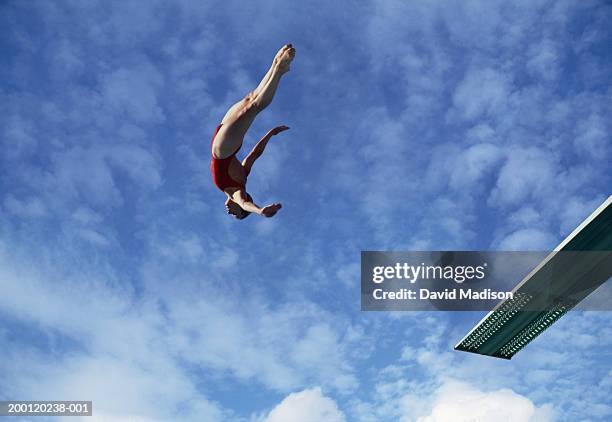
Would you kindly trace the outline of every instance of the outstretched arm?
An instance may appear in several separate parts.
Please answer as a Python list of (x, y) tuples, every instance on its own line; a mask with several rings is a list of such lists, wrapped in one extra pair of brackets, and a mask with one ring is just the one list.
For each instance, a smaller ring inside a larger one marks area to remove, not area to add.
[(261, 213), (261, 208), (251, 200), (250, 201), (245, 191), (240, 189), (231, 194), (231, 199), (237, 204), (244, 210), (248, 212), (259, 214)]
[(255, 213), (267, 217), (271, 217), (275, 215), (282, 206), (278, 203), (271, 204), (262, 208), (261, 208), (250, 199), (249, 198), (244, 190), (241, 189), (234, 192), (231, 196), (232, 200), (238, 204), (242, 209), (248, 212)]
[(268, 142), (272, 136), (279, 134), (281, 132), (289, 129), (289, 127), (282, 125), (284, 126), (279, 126), (272, 129), (265, 135), (261, 139), (255, 146), (243, 161), (242, 164), (248, 176), (254, 163), (263, 153), (266, 147)]

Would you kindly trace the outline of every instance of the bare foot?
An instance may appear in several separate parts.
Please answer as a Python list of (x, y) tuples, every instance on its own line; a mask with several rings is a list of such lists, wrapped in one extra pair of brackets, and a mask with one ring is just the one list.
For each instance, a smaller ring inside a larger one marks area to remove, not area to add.
[(274, 64), (278, 64), (285, 51), (292, 47), (292, 44), (284, 44), (286, 45), (282, 46), (276, 54), (273, 62)]
[(296, 51), (292, 44), (287, 44), (280, 49), (275, 58), (275, 63), (278, 67), (279, 73), (280, 71), (282, 75), (290, 70), (290, 62), (294, 59)]

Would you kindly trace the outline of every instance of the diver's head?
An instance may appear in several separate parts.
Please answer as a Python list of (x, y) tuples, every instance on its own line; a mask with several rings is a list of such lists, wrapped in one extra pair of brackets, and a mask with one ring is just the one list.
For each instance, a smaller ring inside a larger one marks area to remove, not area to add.
[[(246, 211), (238, 204), (234, 201), (232, 199), (228, 198), (225, 203), (226, 212), (230, 215), (234, 216), (234, 218), (241, 220), (246, 218), (252, 213)], [(252, 197), (247, 192), (246, 194), (248, 201), (252, 202)]]

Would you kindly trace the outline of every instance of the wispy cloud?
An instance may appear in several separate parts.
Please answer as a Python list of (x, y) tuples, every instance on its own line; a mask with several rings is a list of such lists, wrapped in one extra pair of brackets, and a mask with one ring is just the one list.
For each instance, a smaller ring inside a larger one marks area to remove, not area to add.
[(292, 421), (299, 422), (316, 421), (343, 422), (346, 420), (344, 414), (339, 410), (335, 401), (323, 395), (320, 388), (315, 388), (291, 394), (275, 407), (270, 412), (261, 422), (275, 422)]
[[(7, 1), (0, 6), (0, 42), (5, 56), (0, 64), (0, 321), (0, 395), (7, 398), (93, 398), (98, 420), (276, 420), (290, 418), (368, 421), (438, 419), (465, 398), (487, 401), (492, 412), (509, 412), (508, 402), (525, 418), (610, 419), (607, 314), (569, 314), (509, 363), (451, 352), (452, 344), (475, 321), (459, 314), (365, 314), (359, 312), (359, 251), (363, 249), (539, 249), (552, 247), (609, 195), (611, 115), (609, 26), (612, 10), (605, 2), (393, 1), (354, 5), (319, 1), (280, 7), (278, 2), (126, 2), (115, 3), (66, 1), (28, 3)], [(278, 48), (287, 41), (296, 44), (299, 53), (270, 107), (257, 119), (245, 142), (246, 149), (272, 126), (286, 123), (292, 130), (274, 139), (250, 178), (249, 188), (258, 202), (278, 200), (285, 206), (274, 220), (233, 221), (223, 213), (223, 196), (211, 185), (207, 168), (210, 136), (226, 108), (256, 86)]]

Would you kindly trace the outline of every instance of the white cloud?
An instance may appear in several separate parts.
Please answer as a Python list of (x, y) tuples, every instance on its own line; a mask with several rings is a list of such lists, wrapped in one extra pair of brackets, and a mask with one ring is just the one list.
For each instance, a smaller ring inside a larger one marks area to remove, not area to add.
[(71, 42), (66, 39), (63, 39), (58, 42), (55, 48), (50, 49), (47, 53), (53, 57), (51, 61), (52, 65), (53, 76), (59, 80), (67, 80), (71, 77), (82, 72), (85, 68), (82, 51), (79, 51), (79, 45)]
[(160, 186), (161, 182), (161, 159), (145, 148), (137, 145), (133, 145), (117, 144), (107, 150), (106, 155), (110, 163), (120, 170), (126, 173), (137, 186), (143, 190), (153, 190)]
[(560, 222), (560, 228), (559, 233), (564, 237), (568, 235), (600, 205), (604, 202), (605, 198), (603, 197), (597, 197), (591, 200), (578, 196), (571, 198), (565, 202), (559, 216)]
[(469, 69), (464, 79), (457, 87), (453, 97), (453, 103), (460, 111), (464, 118), (471, 119), (496, 113), (503, 108), (506, 100), (511, 91), (511, 84), (508, 77), (496, 70), (490, 68), (478, 69)]
[(509, 251), (548, 250), (552, 249), (555, 245), (556, 237), (547, 231), (535, 228), (529, 228), (525, 229), (520, 229), (509, 234), (502, 239), (496, 249)]
[(33, 129), (31, 123), (22, 116), (14, 115), (6, 119), (4, 124), (5, 126), (2, 139), (3, 148), (2, 152), (13, 159), (18, 158), (23, 155), (31, 154), (35, 150), (38, 145), (38, 141), (32, 133)]
[(138, 188), (138, 192), (145, 192), (156, 189), (161, 184), (161, 161), (150, 152), (136, 145), (126, 145), (119, 144), (111, 146), (93, 147), (85, 148), (77, 146), (52, 154), (53, 169), (50, 174), (39, 175), (41, 180), (31, 180), (33, 187), (39, 189), (44, 188), (42, 192), (51, 203), (62, 199), (69, 203), (79, 200), (95, 208), (106, 209), (116, 207), (124, 203), (124, 199), (116, 180), (122, 173), (127, 175), (130, 181)]
[(238, 264), (239, 257), (237, 253), (233, 249), (225, 247), (218, 250), (214, 257), (211, 256), (211, 265), (218, 270), (226, 269), (230, 269), (234, 267)]
[(122, 196), (114, 181), (111, 169), (105, 161), (103, 149), (97, 148), (86, 149), (79, 147), (75, 147), (66, 151), (52, 155), (52, 160), (54, 165), (53, 178), (49, 178), (46, 183), (48, 187), (47, 192), (55, 194), (57, 191), (64, 199), (74, 200), (80, 197), (89, 203), (97, 207), (110, 207), (120, 205), (123, 201)]
[[(17, 265), (13, 254), (6, 253), (0, 274), (2, 313), (50, 343), (39, 352), (25, 337), (1, 349), (2, 387), (15, 392), (79, 392), (78, 386), (95, 377), (87, 390), (99, 403), (100, 420), (178, 419), (167, 410), (193, 406), (183, 420), (235, 420), (196, 388), (261, 388), (262, 392), (298, 390), (312, 384), (355, 397), (375, 393), (353, 407), (358, 420), (378, 422), (435, 415), (430, 399), (448, 373), (470, 381), (468, 390), (498, 400), (501, 396), (525, 409), (550, 400), (569, 411), (572, 419), (606, 417), (609, 383), (597, 377), (609, 321), (595, 319), (598, 336), (583, 334), (593, 329), (587, 322), (562, 336), (559, 329), (545, 333), (513, 360), (511, 366), (453, 352), (450, 340), (464, 334), (444, 326), (436, 316), (428, 324), (417, 318), (399, 328), (381, 321), (407, 319), (406, 314), (361, 318), (359, 327), (351, 323), (352, 313), (336, 306), (356, 273), (350, 257), (342, 260), (343, 268), (330, 264), (330, 248), (350, 250), (362, 247), (468, 248), (474, 243), (525, 249), (550, 247), (590, 211), (608, 185), (609, 91), (595, 93), (607, 83), (607, 66), (590, 52), (593, 43), (607, 41), (606, 11), (586, 3), (583, 16), (598, 15), (581, 31), (568, 31), (575, 3), (529, 0), (508, 4), (502, 1), (426, 2), (387, 1), (354, 8), (351, 19), (327, 28), (343, 8), (331, 4), (286, 8), (273, 25), (261, 25), (272, 13), (274, 2), (237, 8), (232, 2), (210, 11), (210, 4), (182, 1), (164, 10), (164, 3), (121, 2), (112, 7), (74, 2), (67, 9), (48, 3), (10, 8), (6, 13), (27, 12), (45, 22), (34, 32), (14, 18), (9, 29), (16, 54), (7, 72), (11, 85), (0, 106), (5, 111), (2, 203), (9, 233), (22, 227), (16, 217), (53, 215), (65, 237), (37, 239), (32, 254), (55, 250), (57, 255)], [(287, 144), (276, 145), (253, 176), (254, 189), (288, 198), (287, 218), (237, 224), (223, 215), (222, 201), (208, 179), (206, 152), (210, 129), (229, 103), (251, 89), (277, 43), (288, 34), (321, 29), (319, 38), (297, 39), (298, 61), (271, 108), (261, 118), (252, 134), (280, 116), (294, 129)], [(388, 368), (357, 371), (367, 348), (384, 350)], [(334, 403), (315, 389), (289, 396), (283, 404), (306, 401)], [(571, 90), (548, 83), (568, 63), (572, 68)], [(77, 238), (90, 241), (94, 255), (70, 253)], [(410, 338), (403, 362), (392, 361), (402, 347), (398, 339)], [(333, 299), (322, 289), (341, 278)], [(50, 268), (44, 263), (65, 261), (70, 268)], [(555, 390), (533, 385), (557, 379)], [(580, 392), (601, 380), (601, 392)], [(25, 377), (13, 368), (36, 368)], [(297, 278), (288, 270), (297, 267), (305, 274)], [(56, 377), (53, 368), (74, 370)], [(104, 261), (111, 255), (120, 256), (119, 263)], [(569, 64), (561, 46), (573, 54)], [(93, 260), (101, 266), (80, 268)], [(158, 415), (146, 411), (151, 402)], [(571, 349), (572, 337), (582, 344)]]
[[(70, 348), (65, 353), (60, 351), (50, 362), (36, 347), (17, 343), (1, 352), (4, 371), (9, 376), (28, 367), (35, 372), (23, 372), (22, 381), (11, 385), (19, 396), (49, 396), (51, 391), (64, 397), (87, 395), (96, 402), (98, 411), (111, 417), (158, 417), (163, 414), (171, 420), (179, 407), (186, 409), (183, 420), (220, 420), (225, 411), (198, 391), (199, 377), (193, 378), (184, 366), (198, 368), (198, 372), (235, 381), (253, 383), (278, 391), (299, 388), (308, 383), (315, 382), (341, 392), (354, 391), (358, 384), (348, 353), (361, 337), (342, 333), (348, 326), (335, 316), (304, 300), (277, 306), (257, 292), (262, 290), (255, 286), (247, 292), (228, 276), (221, 289), (201, 275), (194, 278), (181, 268), (186, 263), (197, 266), (204, 251), (199, 239), (192, 237), (179, 237), (177, 245), (167, 245), (175, 252), (167, 257), (152, 250), (151, 272), (143, 268), (141, 283), (144, 290), (136, 296), (131, 284), (126, 284), (114, 270), (103, 265), (91, 267), (85, 262), (70, 268), (63, 268), (60, 263), (74, 253), (64, 248), (39, 258), (35, 267), (13, 244), (9, 260), (6, 243), (0, 251), (0, 283), (4, 292), (0, 297), (0, 311), (21, 324), (47, 332), (49, 337)], [(98, 216), (84, 208), (74, 213), (83, 224), (97, 224)], [(19, 355), (16, 350), (24, 346), (31, 352)], [(46, 374), (44, 383), (34, 373)], [(52, 257), (56, 253), (62, 256), (61, 260)], [(192, 255), (185, 261), (180, 255)]]
[(104, 234), (99, 231), (88, 228), (77, 228), (74, 232), (75, 235), (80, 238), (97, 246), (104, 247), (110, 246), (111, 240)]
[(495, 189), (492, 192), (488, 202), (493, 206), (513, 206), (519, 203), (536, 197), (545, 198), (555, 191), (554, 187), (556, 183), (555, 177), (559, 172), (556, 153), (533, 147), (527, 148), (513, 147), (506, 150), (507, 160), (500, 170)]
[(594, 160), (601, 160), (608, 156), (610, 151), (610, 134), (606, 127), (605, 118), (598, 113), (592, 113), (586, 118), (577, 122), (575, 130), (576, 134), (574, 141), (574, 145), (577, 151)]
[(105, 102), (115, 109), (116, 113), (120, 115), (124, 113), (136, 122), (145, 122), (149, 123), (163, 121), (165, 117), (156, 97), (163, 81), (161, 74), (150, 63), (143, 61), (134, 69), (120, 68), (105, 76), (102, 88)]
[(355, 389), (357, 383), (351, 363), (347, 358), (346, 346), (340, 339), (336, 328), (327, 324), (313, 322), (318, 319), (333, 321), (333, 317), (305, 303), (289, 303), (275, 310), (253, 299), (226, 298), (217, 291), (208, 286), (206, 300), (199, 299), (186, 301), (176, 299), (168, 303), (170, 320), (174, 325), (174, 339), (173, 348), (189, 362), (216, 370), (228, 371), (240, 380), (255, 380), (269, 388), (282, 391), (299, 387), (310, 381), (321, 383), (341, 391), (350, 391)]
[(72, 214), (72, 219), (77, 222), (85, 226), (89, 225), (93, 225), (101, 223), (103, 219), (102, 215), (98, 213), (87, 207), (81, 206), (76, 209)]
[(45, 205), (40, 199), (36, 197), (20, 200), (9, 194), (4, 200), (4, 207), (6, 211), (21, 218), (36, 218), (45, 216), (47, 212)]
[(338, 408), (336, 402), (332, 399), (323, 395), (320, 388), (312, 388), (297, 393), (293, 393), (288, 396), (269, 413), (262, 422), (345, 422), (345, 416)]
[(163, 327), (158, 307), (151, 304), (136, 304), (130, 290), (120, 285), (113, 286), (109, 273), (106, 280), (89, 278), (84, 273), (74, 279), (65, 272), (61, 273), (45, 264), (43, 259), (34, 266), (23, 267), (15, 264), (20, 253), (14, 250), (9, 264), (6, 258), (6, 250), (2, 250), (0, 278), (3, 294), (0, 298), (0, 309), (14, 321), (30, 328), (49, 349), (0, 333), (2, 345), (0, 364), (3, 374), (11, 381), (11, 392), (17, 397), (53, 397), (60, 400), (93, 400), (96, 417), (102, 420), (128, 418), (138, 418), (166, 420), (174, 419), (180, 407), (181, 420), (214, 421), (228, 420), (220, 407), (203, 396), (197, 389), (195, 383), (169, 352), (164, 335), (170, 327)]
[(531, 206), (523, 206), (516, 211), (510, 214), (508, 221), (514, 226), (521, 228), (542, 225), (543, 219), (540, 213)]
[(48, 376), (40, 385), (30, 387), (30, 394), (42, 397), (57, 397), (74, 400), (92, 400), (95, 420), (121, 419), (130, 420), (139, 418), (153, 421), (176, 420), (179, 413), (181, 420), (194, 421), (226, 421), (223, 410), (216, 404), (203, 397), (195, 388), (194, 383), (171, 362), (162, 355), (155, 356), (154, 360), (135, 364), (120, 358), (100, 354), (85, 358), (73, 357), (70, 361), (62, 362), (58, 372), (51, 367), (41, 368)]
[(484, 392), (466, 383), (455, 381), (447, 381), (437, 389), (432, 411), (428, 416), (419, 417), (416, 422), (466, 422), (470, 421), (491, 422), (507, 421), (518, 422), (545, 422), (554, 420), (554, 414), (550, 405), (537, 407), (527, 398), (507, 389), (502, 389), (488, 392)]
[(450, 185), (453, 189), (465, 191), (475, 190), (475, 183), (482, 183), (482, 179), (485, 174), (498, 163), (502, 156), (500, 149), (495, 144), (480, 143), (471, 146), (455, 157), (454, 165), (451, 169), (450, 180)]
[(528, 53), (529, 58), (526, 64), (528, 70), (534, 73), (537, 78), (544, 81), (549, 81), (557, 78), (561, 69), (559, 67), (560, 62), (561, 64), (559, 49), (557, 43), (550, 39), (543, 39), (538, 43), (530, 47)]
[(336, 277), (345, 285), (350, 288), (354, 288), (359, 285), (360, 279), (360, 273), (361, 269), (359, 263), (353, 262), (349, 262), (345, 264), (340, 264), (337, 266)]

